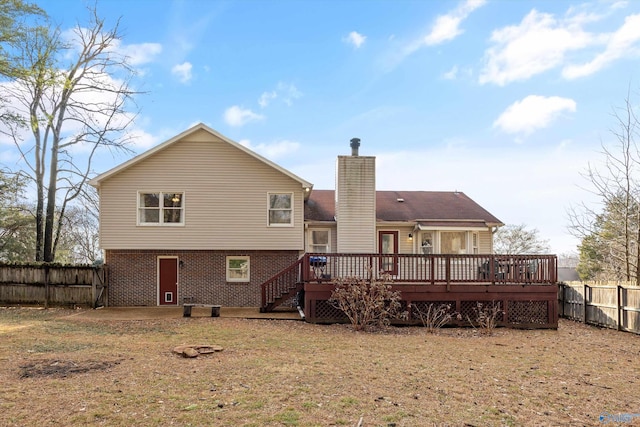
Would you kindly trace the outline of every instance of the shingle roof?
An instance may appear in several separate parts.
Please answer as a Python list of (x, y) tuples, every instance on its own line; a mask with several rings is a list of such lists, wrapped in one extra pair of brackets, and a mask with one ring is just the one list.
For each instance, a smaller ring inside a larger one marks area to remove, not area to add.
[[(427, 225), (446, 225), (469, 226), (476, 221), (481, 221), (488, 225), (501, 225), (502, 222), (463, 193), (459, 192), (408, 191), (376, 191), (376, 216), (378, 221), (408, 221), (423, 222)], [(305, 220), (318, 221), (334, 221), (335, 209), (335, 190), (313, 190), (308, 200), (305, 204)], [(454, 220), (457, 224), (448, 224)]]

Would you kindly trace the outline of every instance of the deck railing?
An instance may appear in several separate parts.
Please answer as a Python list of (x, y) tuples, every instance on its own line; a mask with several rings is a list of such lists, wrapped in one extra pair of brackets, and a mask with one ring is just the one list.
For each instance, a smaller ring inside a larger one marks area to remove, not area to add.
[(285, 269), (264, 282), (261, 286), (261, 292), (262, 308), (265, 308), (284, 295), (288, 294), (301, 280), (301, 269), (304, 264), (305, 257), (300, 259)]
[(421, 255), (417, 254), (350, 254), (306, 253), (302, 259), (302, 277), (304, 282), (328, 282), (340, 277), (355, 276), (369, 280), (374, 277), (380, 277), (384, 274), (388, 274), (394, 282), (423, 284), (468, 284), (479, 283), (502, 284), (555, 284), (557, 280), (557, 257), (553, 255), (505, 255), (483, 254), (464, 255), (438, 254)]

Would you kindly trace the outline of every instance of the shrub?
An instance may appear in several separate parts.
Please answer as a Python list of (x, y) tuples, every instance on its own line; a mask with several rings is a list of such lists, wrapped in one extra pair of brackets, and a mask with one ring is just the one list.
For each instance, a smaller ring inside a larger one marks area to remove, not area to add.
[(477, 325), (480, 329), (480, 333), (487, 335), (492, 335), (497, 325), (498, 317), (504, 313), (501, 309), (500, 302), (493, 302), (489, 305), (477, 301), (477, 305), (474, 309), (476, 316), (475, 322), (468, 318), (468, 320), (474, 328)]
[(336, 284), (329, 301), (332, 306), (343, 311), (349, 319), (355, 330), (366, 330), (371, 327), (387, 327), (392, 319), (401, 316), (400, 291), (392, 291), (388, 275), (381, 278), (375, 278), (370, 281), (356, 277), (336, 278)]
[(429, 333), (435, 333), (443, 326), (451, 321), (455, 313), (451, 313), (451, 304), (441, 304), (437, 306), (433, 303), (430, 303), (427, 307), (425, 313), (416, 306), (413, 308), (416, 314)]

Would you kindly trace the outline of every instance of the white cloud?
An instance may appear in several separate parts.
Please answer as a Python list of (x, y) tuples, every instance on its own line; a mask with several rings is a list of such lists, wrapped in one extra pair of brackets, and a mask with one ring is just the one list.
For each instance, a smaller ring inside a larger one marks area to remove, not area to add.
[(499, 116), (493, 124), (493, 127), (510, 134), (521, 134), (528, 135), (539, 129), (547, 127), (553, 121), (564, 112), (576, 112), (576, 103), (574, 100), (555, 96), (547, 97), (535, 95), (530, 95), (523, 99), (512, 104)]
[(345, 37), (343, 39), (344, 42), (352, 45), (357, 49), (361, 47), (364, 43), (365, 42), (367, 37), (355, 31), (352, 31)]
[(149, 133), (140, 128), (133, 128), (127, 132), (127, 133), (131, 140), (132, 149), (139, 152), (146, 150), (150, 148), (160, 142), (160, 138)]
[(121, 45), (116, 48), (122, 55), (126, 57), (131, 65), (134, 66), (142, 65), (153, 61), (155, 57), (162, 52), (162, 45), (158, 43), (143, 43), (141, 44)]
[[(146, 64), (151, 62), (162, 52), (163, 48), (161, 44), (157, 43), (123, 44), (121, 39), (113, 39), (105, 50), (107, 52), (118, 55), (122, 58), (126, 58), (128, 64), (135, 67)], [(87, 39), (90, 35), (91, 29), (82, 27), (75, 27), (62, 31), (61, 38), (71, 46), (72, 50), (68, 51), (65, 56), (68, 58), (76, 58), (78, 53), (83, 49), (83, 40)]]
[(448, 14), (438, 16), (429, 34), (424, 37), (424, 43), (428, 46), (437, 45), (453, 39), (464, 32), (459, 28), (462, 21), (468, 17), (471, 12), (485, 4), (487, 0), (467, 0)]
[(241, 126), (249, 122), (263, 120), (265, 117), (262, 115), (255, 113), (249, 109), (245, 109), (239, 106), (235, 105), (228, 108), (224, 113), (224, 119), (227, 124), (234, 127)]
[(582, 30), (581, 25), (586, 21), (584, 15), (575, 16), (564, 21), (557, 20), (553, 15), (532, 10), (522, 21), (519, 25), (507, 27), (494, 31), (491, 37), (494, 46), (488, 49), (485, 54), (485, 65), (480, 74), (479, 80), (481, 84), (492, 83), (502, 86), (513, 81), (524, 80), (562, 64), (568, 52), (585, 48), (594, 43), (596, 37)]
[(173, 66), (171, 72), (173, 75), (177, 76), (181, 83), (187, 83), (191, 80), (192, 76), (192, 64), (189, 62), (184, 62), (184, 63)]
[(270, 105), (272, 101), (278, 99), (288, 106), (293, 105), (294, 100), (301, 98), (304, 94), (292, 83), (281, 82), (277, 82), (276, 88), (270, 91), (264, 91), (258, 100), (258, 103), (261, 108), (265, 108)]
[(263, 108), (267, 107), (269, 105), (270, 101), (277, 98), (277, 93), (276, 91), (272, 91), (270, 92), (263, 92), (258, 101), (258, 104)]
[[(462, 23), (473, 11), (486, 4), (486, 0), (466, 0), (457, 7), (447, 14), (438, 16), (429, 33), (404, 43), (393, 43), (392, 49), (384, 54), (382, 60), (382, 66), (387, 72), (392, 70), (408, 57), (423, 47), (437, 45), (453, 39), (464, 32), (460, 27)], [(394, 41), (395, 35), (389, 40)]]
[(451, 70), (448, 71), (443, 74), (443, 78), (447, 80), (455, 80), (457, 77), (458, 72), (458, 68), (457, 66), (453, 66)]
[(605, 51), (599, 54), (592, 60), (586, 63), (579, 65), (570, 65), (563, 68), (562, 76), (568, 79), (572, 79), (589, 75), (598, 71), (619, 58), (631, 56), (638, 56), (640, 53), (640, 46), (637, 45), (640, 40), (640, 14), (627, 16), (623, 25), (615, 32), (609, 36)]
[(250, 140), (244, 139), (238, 142), (244, 146), (270, 159), (276, 159), (296, 152), (300, 147), (300, 143), (287, 140), (280, 140), (269, 143), (261, 143), (255, 146), (251, 144)]
[(292, 105), (294, 100), (298, 99), (304, 95), (294, 84), (290, 83), (279, 82), (277, 86), (277, 90), (283, 100), (288, 106)]

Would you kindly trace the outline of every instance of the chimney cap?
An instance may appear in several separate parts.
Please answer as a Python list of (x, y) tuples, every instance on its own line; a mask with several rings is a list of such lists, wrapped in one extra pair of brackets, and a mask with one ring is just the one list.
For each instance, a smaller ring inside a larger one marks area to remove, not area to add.
[(352, 138), (350, 141), (350, 146), (352, 150), (352, 156), (358, 156), (358, 149), (360, 145), (360, 138)]

